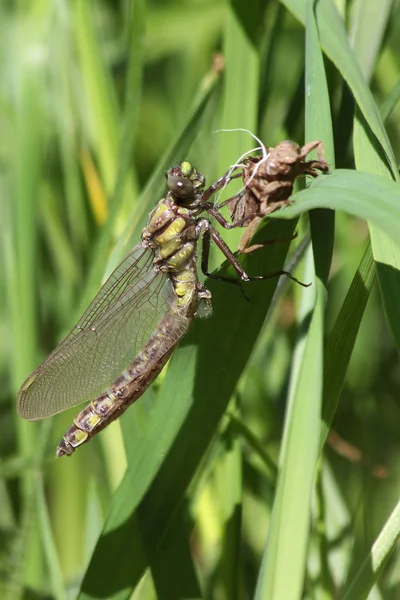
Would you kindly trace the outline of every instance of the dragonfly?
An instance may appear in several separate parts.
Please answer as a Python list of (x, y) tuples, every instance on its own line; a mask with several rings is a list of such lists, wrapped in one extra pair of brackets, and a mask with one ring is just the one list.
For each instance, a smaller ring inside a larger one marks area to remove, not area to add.
[[(206, 178), (188, 161), (184, 161), (166, 171), (167, 193), (155, 206), (141, 235), (141, 240), (127, 255), (111, 274), (72, 330), (34, 372), (25, 380), (18, 393), (18, 412), (21, 417), (31, 421), (46, 418), (83, 403), (87, 404), (77, 415), (57, 447), (56, 456), (70, 455), (119, 416), (144, 393), (161, 371), (198, 313), (207, 316), (211, 313), (211, 293), (199, 280), (197, 267), (198, 241), (203, 238), (201, 265), (203, 273), (210, 278), (237, 284), (265, 279), (283, 274), (297, 281), (291, 274), (284, 271), (249, 277), (209, 219), (201, 215), (206, 212), (228, 229), (234, 226), (223, 217), (210, 201), (211, 196), (226, 183), (224, 176), (205, 190)], [(231, 278), (208, 272), (208, 262), (211, 240), (216, 244), (239, 277)]]
[[(246, 227), (246, 230), (239, 244), (239, 252), (244, 253), (249, 253), (260, 248), (263, 244), (248, 245), (263, 218), (283, 207), (291, 203), (290, 197), (297, 177), (308, 175), (316, 177), (321, 173), (329, 172), (329, 166), (324, 157), (324, 147), (321, 141), (315, 140), (300, 147), (296, 142), (289, 140), (282, 141), (275, 147), (266, 147), (252, 134), (260, 144), (262, 155), (258, 156), (247, 156), (240, 165), (235, 165), (218, 181), (221, 187), (232, 179), (242, 176), (243, 184), (243, 189), (237, 194), (226, 200), (218, 205), (219, 210), (227, 204), (232, 222), (235, 226)], [(317, 150), (318, 160), (304, 160), (313, 149)], [(239, 173), (232, 173), (237, 168), (241, 169)]]

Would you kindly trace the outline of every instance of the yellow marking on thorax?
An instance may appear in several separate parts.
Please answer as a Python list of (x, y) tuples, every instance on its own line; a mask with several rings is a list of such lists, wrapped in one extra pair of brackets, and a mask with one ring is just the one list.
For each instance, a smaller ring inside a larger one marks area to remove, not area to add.
[(162, 201), (156, 205), (151, 214), (151, 221), (158, 218), (164, 214), (167, 211), (171, 208)]
[(173, 240), (185, 229), (186, 225), (186, 221), (182, 217), (178, 217), (160, 234), (156, 236), (156, 241), (158, 245), (163, 246), (164, 244)]
[(167, 225), (175, 219), (175, 214), (169, 205), (161, 201), (154, 209), (150, 216), (147, 226), (145, 229), (152, 234)]
[(192, 242), (185, 242), (167, 261), (167, 265), (173, 269), (179, 271), (185, 268), (188, 262), (193, 255), (195, 251), (195, 244)]
[[(182, 242), (180, 238), (176, 236), (176, 238), (171, 240), (171, 241), (165, 243), (161, 246), (160, 247), (160, 254), (162, 259), (166, 259), (171, 256), (175, 254), (182, 246)], [(158, 244), (158, 238), (155, 239), (156, 243)]]
[(164, 232), (155, 235), (154, 240), (160, 248), (160, 254), (162, 259), (166, 259), (176, 253), (182, 246), (181, 232), (186, 228), (186, 221), (182, 218), (176, 218), (166, 229)]

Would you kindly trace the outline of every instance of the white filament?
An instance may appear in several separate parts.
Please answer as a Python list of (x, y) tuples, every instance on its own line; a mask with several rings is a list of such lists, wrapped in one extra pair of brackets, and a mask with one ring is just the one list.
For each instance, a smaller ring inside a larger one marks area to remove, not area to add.
[(233, 129), (220, 129), (216, 131), (216, 133), (223, 132), (232, 132), (241, 131), (249, 134), (254, 140), (258, 142), (259, 146), (248, 151), (242, 154), (236, 162), (236, 163), (229, 168), (228, 173), (227, 179), (216, 200), (215, 205), (218, 206), (218, 202), (229, 181), (229, 177), (232, 173), (232, 172), (238, 168), (245, 168), (246, 165), (242, 164), (242, 160), (248, 155), (256, 151), (261, 150), (262, 154), (262, 158), (257, 164), (250, 178), (249, 179), (239, 192), (240, 194), (248, 186), (256, 175), (261, 165), (267, 161), (269, 154), (265, 146), (259, 138), (249, 130), (244, 128), (237, 128)]

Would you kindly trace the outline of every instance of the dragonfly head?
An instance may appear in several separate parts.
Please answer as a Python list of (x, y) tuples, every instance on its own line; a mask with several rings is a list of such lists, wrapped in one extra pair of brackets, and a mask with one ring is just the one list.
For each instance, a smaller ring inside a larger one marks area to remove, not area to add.
[(167, 181), (167, 186), (170, 192), (178, 199), (186, 200), (194, 197), (203, 191), (206, 181), (205, 176), (201, 173), (188, 161), (184, 161), (168, 170), (165, 174)]

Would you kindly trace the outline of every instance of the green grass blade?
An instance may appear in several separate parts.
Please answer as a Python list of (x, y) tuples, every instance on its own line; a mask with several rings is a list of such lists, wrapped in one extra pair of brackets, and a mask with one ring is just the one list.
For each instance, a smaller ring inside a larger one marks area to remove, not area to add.
[[(304, 295), (299, 317), (302, 318), (301, 329), (306, 337), (304, 343), (300, 341), (296, 354), (290, 387), (291, 392), (285, 423), (285, 428), (280, 459), (280, 467), (272, 517), (255, 595), (256, 600), (299, 598), (301, 591), (304, 572), (305, 551), (307, 544), (310, 508), (310, 497), (314, 476), (317, 453), (315, 430), (319, 423), (319, 406), (322, 390), (322, 356), (320, 346), (320, 336), (323, 316), (318, 305), (314, 308), (316, 296), (316, 287), (314, 291)], [(312, 275), (312, 266), (310, 270), (306, 269), (304, 277), (309, 280)], [(290, 563), (290, 578), (286, 570)], [(314, 311), (313, 319), (309, 320)], [(311, 389), (309, 383), (313, 382)]]
[[(397, 174), (397, 162), (395, 158), (385, 129), (382, 122), (379, 112), (372, 95), (364, 79), (360, 68), (350, 47), (343, 23), (332, 1), (328, 0), (321, 0), (316, 3), (316, 15), (322, 48), (335, 65), (348, 85), (366, 121), (379, 142), (388, 160), (393, 174)], [(285, 5), (304, 25), (305, 22), (307, 0), (281, 0)]]
[[(313, 281), (315, 287), (313, 293), (309, 290), (302, 291), (302, 302), (299, 317), (301, 336), (296, 352), (290, 383), (290, 396), (281, 455), (278, 483), (267, 543), (257, 585), (255, 599), (294, 599), (299, 597), (303, 586), (309, 529), (312, 492), (318, 455), (318, 442), (320, 411), (322, 400), (322, 369), (323, 365), (324, 313), (326, 294), (325, 287), (329, 272), (333, 248), (334, 216), (332, 212), (319, 210), (310, 214), (311, 235), (313, 246), (307, 250), (307, 262), (309, 268), (305, 276)], [(317, 29), (314, 17), (313, 1), (308, 3), (306, 41), (306, 142), (321, 138), (327, 145), (327, 159), (332, 161), (334, 156), (328, 91)], [(290, 564), (290, 577), (287, 576), (287, 564)]]
[(71, 74), (73, 67), (73, 46), (66, 8), (64, 4), (58, 2), (54, 7), (54, 28), (51, 38), (51, 50), (54, 55), (54, 64), (51, 72), (52, 90), (54, 97), (55, 123), (62, 164), (64, 192), (69, 222), (69, 232), (75, 248), (81, 250), (86, 249), (89, 239), (88, 221), (83, 192), (77, 152), (76, 153), (78, 143), (75, 124), (75, 113), (76, 107), (74, 102), (73, 85), (71, 78)]
[(372, 0), (356, 0), (352, 9), (352, 20), (350, 30), (351, 45), (353, 49), (362, 73), (366, 81), (369, 81), (374, 71), (377, 58), (388, 23), (393, 3), (393, 0), (382, 0), (379, 4)]
[(40, 212), (43, 223), (44, 236), (47, 242), (57, 272), (66, 289), (71, 290), (77, 284), (79, 277), (79, 272), (73, 248), (63, 226), (62, 220), (56, 206), (50, 189), (42, 189), (42, 196), (40, 202)]
[[(43, 121), (41, 87), (42, 69), (30, 69), (25, 66), (21, 71), (21, 85), (17, 118), (17, 151), (15, 155), (14, 173), (17, 183), (13, 207), (13, 217), (14, 263), (11, 272), (11, 288), (15, 293), (10, 310), (13, 318), (12, 328), (14, 348), (11, 367), (12, 379), (12, 390), (14, 394), (24, 379), (34, 367), (37, 361), (38, 336), (36, 314), (36, 262), (37, 242), (35, 226), (35, 215), (42, 157), (42, 131)], [(24, 475), (22, 486), (22, 501), (21, 534), (16, 545), (12, 578), (15, 585), (22, 587), (24, 580), (36, 585), (39, 580), (39, 571), (40, 557), (31, 551), (37, 543), (37, 525), (34, 518), (33, 474), (29, 472)], [(22, 455), (29, 456), (37, 443), (38, 428), (20, 420), (17, 423), (20, 451)]]
[(241, 554), (241, 537), (243, 490), (242, 455), (242, 449), (241, 440), (236, 438), (233, 429), (228, 427), (222, 439), (223, 455), (220, 460), (219, 471), (221, 490), (219, 501), (221, 502), (221, 535), (223, 542), (216, 576), (227, 598), (235, 600), (240, 598), (240, 582), (242, 574), (242, 570), (240, 558)]
[(345, 588), (343, 595), (343, 600), (361, 600), (368, 597), (371, 589), (378, 579), (383, 567), (393, 551), (400, 536), (400, 503), (398, 503), (388, 519), (378, 537), (374, 543), (369, 554), (361, 566), (354, 579)]
[(368, 244), (360, 264), (354, 277), (333, 328), (329, 336), (325, 351), (324, 364), (324, 390), (320, 452), (326, 440), (345, 380), (345, 378), (357, 335), (370, 293), (375, 280), (375, 271), (370, 243)]
[(231, 423), (230, 425), (236, 433), (240, 435), (243, 439), (260, 459), (263, 462), (266, 469), (269, 473), (272, 480), (275, 481), (277, 476), (277, 467), (273, 460), (266, 452), (261, 442), (247, 426), (243, 421), (238, 419), (234, 414), (228, 413)]
[[(400, 348), (400, 314), (399, 310), (400, 292), (400, 245), (398, 236), (391, 238), (378, 228), (375, 223), (369, 223), (372, 249), (376, 266), (380, 290), (387, 320), (390, 326), (398, 348)], [(354, 149), (357, 168), (390, 179), (390, 175), (371, 139), (365, 120), (357, 114), (354, 129)], [(376, 203), (382, 204), (382, 198), (376, 197)]]
[[(279, 214), (279, 219), (291, 219), (309, 210), (316, 208), (330, 208), (339, 210), (373, 223), (387, 233), (396, 241), (400, 238), (399, 231), (397, 225), (400, 210), (398, 200), (399, 186), (391, 180), (379, 176), (352, 170), (340, 169), (328, 176), (319, 177), (307, 190), (300, 191), (292, 196), (293, 205), (284, 208)], [(278, 215), (271, 214), (270, 219), (276, 219)]]
[(53, 596), (57, 600), (65, 600), (67, 597), (65, 591), (64, 584), (53, 535), (51, 527), (50, 518), (44, 492), (44, 483), (41, 476), (37, 476), (35, 482), (35, 494), (38, 507), (38, 517), (40, 525), (43, 546), (47, 561)]
[[(123, 194), (130, 170), (136, 132), (138, 124), (143, 84), (144, 48), (143, 50), (145, 31), (145, 20), (147, 0), (134, 0), (129, 7), (129, 30), (129, 51), (125, 92), (125, 104), (123, 110), (121, 129), (119, 155), (116, 178), (111, 205), (119, 206), (119, 199)], [(131, 203), (133, 199), (127, 195), (127, 200)]]
[(188, 526), (185, 521), (185, 505), (183, 504), (179, 509), (171, 527), (161, 544), (159, 551), (151, 562), (151, 571), (158, 600), (169, 600), (182, 598), (199, 599), (203, 598), (200, 588), (191, 554), (189, 542), (188, 538), (190, 534)]
[[(256, 34), (260, 20), (263, 15), (262, 7), (260, 2), (257, 11), (255, 2), (251, 11), (239, 0), (230, 0), (228, 12), (226, 20), (224, 40), (224, 55), (226, 63), (224, 78), (221, 123), (221, 129), (246, 128), (255, 133), (257, 126), (259, 74), (259, 57)], [(220, 148), (218, 173), (222, 173), (228, 168), (230, 164), (234, 164), (243, 151), (243, 133), (237, 132), (227, 133), (221, 133), (219, 141)]]
[(96, 36), (92, 11), (94, 4), (85, 0), (73, 0), (73, 9), (74, 27), (82, 72), (81, 76), (84, 90), (83, 99), (86, 112), (85, 118), (89, 119), (89, 137), (93, 138), (104, 186), (107, 194), (111, 194), (115, 185), (116, 169), (116, 159), (118, 147), (118, 132), (119, 112), (114, 88), (109, 74), (102, 59), (98, 41)]
[[(324, 386), (323, 419), (320, 444), (321, 451), (326, 440), (345, 380), (345, 377), (369, 296), (375, 280), (375, 266), (370, 242), (368, 243), (362, 258), (329, 337), (326, 348), (324, 363)], [(382, 119), (387, 119), (396, 103), (397, 103), (400, 86), (395, 86), (388, 99), (381, 108)]]
[(385, 121), (388, 119), (398, 103), (400, 98), (400, 77), (393, 86), (385, 101), (383, 103), (380, 109), (382, 120)]

